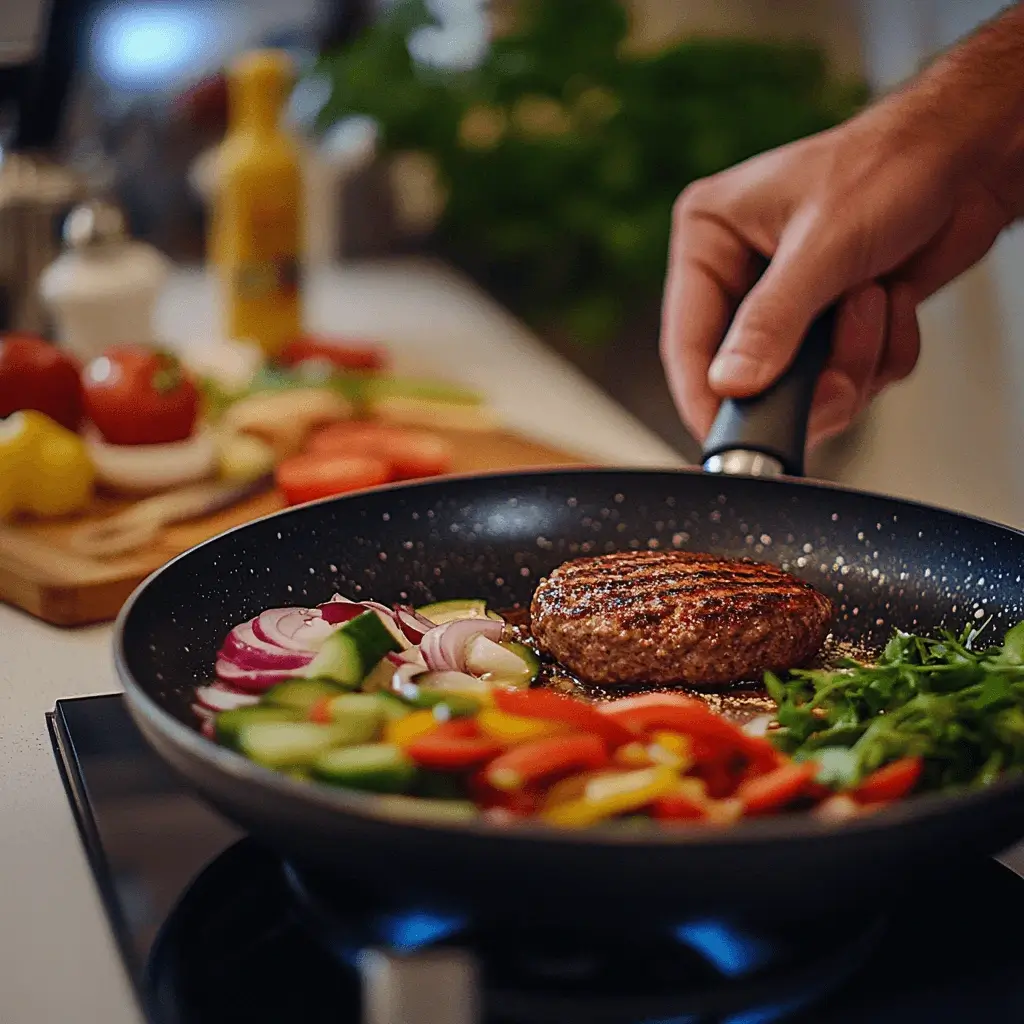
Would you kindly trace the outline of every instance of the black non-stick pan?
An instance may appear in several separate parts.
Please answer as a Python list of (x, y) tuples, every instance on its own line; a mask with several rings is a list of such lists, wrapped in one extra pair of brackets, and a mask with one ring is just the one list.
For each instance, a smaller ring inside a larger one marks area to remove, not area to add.
[[(832, 825), (802, 814), (746, 822), (729, 829), (563, 832), (528, 823), (512, 826), (414, 821), (384, 798), (292, 781), (203, 738), (189, 709), (192, 688), (210, 677), (216, 650), (230, 627), (270, 607), (321, 603), (333, 594), (415, 604), (459, 596), (482, 596), (498, 609), (528, 602), (538, 580), (558, 564), (581, 553), (659, 547), (749, 556), (784, 566), (830, 595), (838, 607), (834, 636), (880, 646), (894, 626), (921, 632), (990, 618), (993, 639), (1023, 616), (1024, 535), (1005, 527), (928, 507), (790, 478), (800, 472), (811, 389), (827, 352), (832, 314), (826, 314), (814, 327), (783, 383), (758, 401), (726, 404), (708, 445), (708, 462), (722, 472), (583, 470), (472, 477), (387, 488), (301, 507), (240, 527), (193, 549), (158, 571), (135, 593), (117, 622), (116, 661), (133, 715), (152, 746), (212, 804), (348, 900), (374, 899), (379, 907), (420, 905), (518, 923), (528, 920), (618, 929), (669, 923), (694, 912), (788, 921), (883, 900), (896, 887), (927, 884), (964, 860), (999, 851), (1024, 834), (1024, 779), (1007, 779), (970, 795), (917, 797), (859, 821)], [(790, 475), (775, 479), (751, 476), (782, 468)], [(955, 892), (936, 885), (936, 893), (955, 900)]]

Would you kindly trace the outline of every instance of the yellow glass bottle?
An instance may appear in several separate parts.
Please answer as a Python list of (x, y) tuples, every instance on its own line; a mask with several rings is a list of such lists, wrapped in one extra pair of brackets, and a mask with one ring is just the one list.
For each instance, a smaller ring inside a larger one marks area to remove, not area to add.
[(218, 155), (216, 193), (209, 250), (223, 288), (226, 328), (230, 337), (257, 342), (269, 358), (274, 356), (302, 330), (300, 268), (302, 209), (303, 205), (301, 155), (297, 142), (281, 125), (281, 112), (294, 76), (286, 53), (267, 50), (248, 52), (232, 65), (229, 77), (229, 128)]

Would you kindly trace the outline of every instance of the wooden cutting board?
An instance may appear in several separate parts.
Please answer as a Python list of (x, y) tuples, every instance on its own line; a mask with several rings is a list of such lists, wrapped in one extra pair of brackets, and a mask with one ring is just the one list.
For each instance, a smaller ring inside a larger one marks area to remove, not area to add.
[[(69, 534), (84, 523), (95, 521), (128, 508), (129, 502), (98, 499), (93, 513), (61, 521), (13, 524), (0, 528), (0, 599), (54, 625), (74, 626), (111, 621), (136, 586), (149, 574), (183, 551), (228, 529), (286, 507), (278, 491), (269, 491), (206, 518), (165, 527), (156, 541), (130, 554), (100, 560), (79, 555), (68, 545)], [(448, 432), (455, 451), (453, 471), (457, 473), (584, 465), (587, 460), (508, 432)]]

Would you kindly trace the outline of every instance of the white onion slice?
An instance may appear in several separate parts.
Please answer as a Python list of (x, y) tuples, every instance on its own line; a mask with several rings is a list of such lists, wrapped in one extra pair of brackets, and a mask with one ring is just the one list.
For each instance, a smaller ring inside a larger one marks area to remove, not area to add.
[(488, 682), (463, 672), (451, 671), (426, 672), (416, 678), (416, 684), (422, 688), (448, 691), (486, 696), (492, 692), (493, 688)]
[(164, 444), (117, 445), (106, 442), (95, 428), (88, 427), (84, 436), (86, 447), (99, 479), (111, 487), (124, 492), (145, 493), (164, 490), (203, 479), (211, 475), (217, 465), (217, 446), (208, 428), (201, 427), (191, 436), (182, 441)]

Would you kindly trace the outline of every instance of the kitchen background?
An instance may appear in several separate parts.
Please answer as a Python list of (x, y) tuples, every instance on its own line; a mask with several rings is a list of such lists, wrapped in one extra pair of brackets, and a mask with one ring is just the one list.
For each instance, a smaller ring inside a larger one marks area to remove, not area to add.
[[(212, 78), (231, 54), (252, 45), (286, 46), (307, 69), (319, 54), (357, 49), (363, 78), (306, 76), (291, 105), (296, 123), (323, 128), (353, 108), (380, 114), (376, 132), (358, 118), (321, 137), (323, 195), (339, 190), (336, 216), (322, 216), (313, 259), (359, 260), (425, 250), (454, 261), (689, 459), (698, 453), (671, 406), (657, 359), (657, 302), (667, 198), (690, 177), (831, 122), (859, 102), (857, 80), (877, 93), (912, 73), (925, 58), (1004, 6), (994, 0), (863, 0), (683, 2), (676, 0), (630, 0), (627, 54), (662, 57), (667, 82), (692, 81), (692, 93), (671, 96), (649, 75), (650, 94), (610, 98), (600, 84), (581, 97), (596, 127), (607, 114), (601, 103), (633, 102), (647, 119), (582, 140), (606, 168), (585, 185), (557, 160), (564, 108), (534, 104), (528, 76), (509, 86), (527, 145), (493, 162), (462, 160), (436, 143), (453, 89), (432, 98), (394, 66), (377, 19), (390, 4), (313, 0), (91, 2), (73, 6), (86, 25), (61, 138), (61, 154), (97, 188), (111, 190), (126, 210), (132, 231), (183, 263), (202, 259), (209, 158), (223, 128), (223, 96)], [(1017, 395), (1024, 384), (1024, 298), (1018, 284), (1024, 253), (1021, 231), (1008, 233), (985, 262), (923, 307), (924, 352), (915, 377), (880, 400), (856, 427), (815, 455), (809, 469), (814, 475), (948, 505), (1003, 521), (1024, 524), (1024, 478), (1015, 457), (1024, 417)], [(457, 69), (489, 63), (487, 38), (514, 30), (517, 4), (507, 0), (485, 7), (476, 0), (434, 0), (428, 5), (443, 26), (419, 31), (413, 49), (421, 61)], [(541, 24), (532, 37), (540, 69), (536, 84), (570, 77), (561, 61), (607, 59), (617, 26), (605, 3), (582, 4), (540, 3)], [(478, 103), (465, 103), (463, 151), (487, 153), (496, 125), (485, 80)], [(695, 54), (685, 44), (693, 36), (818, 47), (826, 62), (816, 65), (812, 51), (718, 48)], [(433, 230), (442, 201), (433, 181), (438, 163), (454, 183), (439, 230)], [(559, 17), (578, 26), (579, 54), (558, 49)], [(659, 136), (676, 115), (690, 127), (661, 152)], [(523, 201), (542, 213), (530, 218), (514, 205)], [(621, 67), (608, 65), (605, 78), (617, 82)], [(671, 77), (674, 52), (683, 78)], [(824, 81), (827, 103), (817, 102)]]

